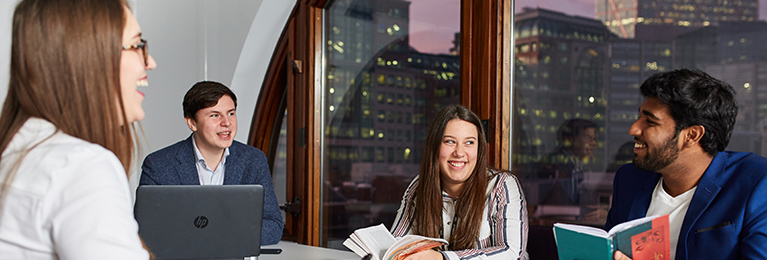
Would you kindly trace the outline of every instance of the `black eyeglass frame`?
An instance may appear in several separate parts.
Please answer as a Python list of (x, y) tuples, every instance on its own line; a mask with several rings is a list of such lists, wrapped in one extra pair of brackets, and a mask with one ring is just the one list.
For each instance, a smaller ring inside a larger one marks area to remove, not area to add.
[(138, 50), (140, 49), (143, 55), (145, 66), (148, 66), (148, 45), (147, 40), (146, 40), (142, 38), (139, 43), (131, 45), (122, 46), (123, 51), (124, 50), (134, 50), (134, 49)]

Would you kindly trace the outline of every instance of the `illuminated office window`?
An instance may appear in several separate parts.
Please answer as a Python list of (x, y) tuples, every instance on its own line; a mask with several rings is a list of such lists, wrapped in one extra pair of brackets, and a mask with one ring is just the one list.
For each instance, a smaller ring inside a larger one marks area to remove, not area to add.
[(459, 103), (459, 48), (456, 39), (460, 30), (460, 0), (443, 0), (436, 7), (429, 1), (370, 0), (366, 1), (330, 1), (330, 6), (325, 9), (325, 42), (333, 44), (324, 45), (325, 77), (324, 123), (323, 182), (325, 192), (335, 192), (323, 195), (321, 244), (329, 247), (346, 248), (341, 243), (355, 229), (381, 223), (391, 226), (406, 186), (417, 173), (422, 155), (421, 148), (436, 108)]
[[(643, 99), (638, 86), (651, 74), (682, 68), (700, 69), (736, 87), (738, 103), (742, 106), (728, 149), (767, 155), (766, 133), (763, 126), (767, 124), (767, 106), (759, 105), (767, 103), (767, 75), (765, 49), (748, 44), (767, 41), (767, 32), (759, 18), (758, 5), (767, 4), (765, 0), (721, 1), (665, 1), (643, 0), (578, 1), (580, 8), (574, 8), (571, 0), (516, 0), (515, 4), (514, 37), (515, 42), (512, 113), (512, 169), (520, 178), (526, 194), (531, 224), (546, 226), (556, 222), (572, 222), (600, 226), (604, 224), (612, 193), (612, 180), (617, 167), (633, 160), (632, 140), (627, 130), (638, 116), (637, 110)], [(572, 142), (564, 140), (560, 126), (575, 122), (595, 125), (596, 139), (588, 144), (594, 149), (580, 153)], [(546, 209), (559, 208), (559, 214), (549, 214)], [(532, 34), (533, 27), (542, 33)]]

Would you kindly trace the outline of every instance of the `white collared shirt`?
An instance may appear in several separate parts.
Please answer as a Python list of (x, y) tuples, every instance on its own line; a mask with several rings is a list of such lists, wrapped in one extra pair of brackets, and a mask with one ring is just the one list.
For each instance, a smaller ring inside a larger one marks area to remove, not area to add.
[[(149, 255), (143, 248), (138, 235), (138, 226), (133, 216), (133, 206), (127, 177), (122, 165), (112, 152), (98, 145), (58, 132), (53, 124), (40, 118), (30, 118), (24, 123), (3, 152), (0, 162), (0, 185), (14, 165), (19, 166), (7, 192), (0, 219), (0, 259), (148, 259)], [(17, 160), (24, 151), (28, 151), (22, 162), (17, 164)]]
[(192, 139), (194, 152), (195, 156), (195, 163), (199, 179), (200, 185), (223, 185), (225, 170), (225, 164), (226, 160), (230, 153), (228, 146), (224, 151), (222, 158), (215, 170), (210, 169), (207, 164), (196, 144), (194, 137)]

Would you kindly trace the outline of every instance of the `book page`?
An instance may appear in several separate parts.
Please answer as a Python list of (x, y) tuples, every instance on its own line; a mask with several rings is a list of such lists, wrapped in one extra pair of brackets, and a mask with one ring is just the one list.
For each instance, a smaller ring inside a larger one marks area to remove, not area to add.
[(560, 223), (556, 223), (555, 222), (554, 227), (558, 227), (564, 229), (570, 230), (581, 233), (588, 234), (594, 236), (606, 238), (608, 237), (608, 233), (605, 231), (599, 228), (588, 226)]
[(449, 243), (445, 240), (440, 238), (430, 238), (422, 236), (416, 235), (407, 235), (402, 237), (387, 250), (382, 260), (393, 260), (402, 259), (410, 255), (424, 250), (428, 250), (432, 248), (440, 246)]
[(388, 248), (389, 248), (397, 241), (386, 228), (383, 224), (380, 224), (375, 226), (359, 229), (353, 232), (350, 239), (360, 241), (359, 245), (366, 251), (372, 254), (375, 259), (381, 259)]
[(368, 253), (356, 242), (355, 242), (351, 237), (346, 239), (343, 243), (344, 247), (345, 246), (358, 255), (358, 256), (363, 257), (367, 255)]

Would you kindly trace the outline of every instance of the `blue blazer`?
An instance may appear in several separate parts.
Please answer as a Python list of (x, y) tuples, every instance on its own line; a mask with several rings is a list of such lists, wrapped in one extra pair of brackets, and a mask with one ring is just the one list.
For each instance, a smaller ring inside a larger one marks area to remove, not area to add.
[[(261, 184), (264, 188), (264, 204), (261, 242), (265, 245), (278, 243), (283, 233), (283, 222), (273, 187), (271, 175), (265, 154), (257, 148), (234, 141), (229, 148), (230, 155), (226, 158), (225, 167), (224, 185), (241, 184)], [(200, 185), (198, 177), (192, 140), (192, 135), (189, 138), (149, 154), (143, 162), (139, 185)]]
[[(675, 255), (677, 260), (693, 259), (767, 259), (767, 159), (752, 153), (732, 152), (725, 151), (717, 154), (703, 175), (693, 196), (683, 221)], [(645, 216), (651, 201), (653, 191), (661, 175), (658, 173), (639, 170), (632, 164), (626, 164), (617, 171), (614, 181), (613, 199), (605, 227), (607, 230), (620, 223)]]

